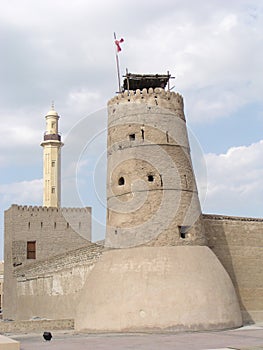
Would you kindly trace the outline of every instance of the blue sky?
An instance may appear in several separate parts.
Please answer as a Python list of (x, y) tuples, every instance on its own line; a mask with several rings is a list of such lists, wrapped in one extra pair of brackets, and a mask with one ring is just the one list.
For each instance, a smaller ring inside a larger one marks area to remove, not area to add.
[(0, 137), (0, 260), (3, 244), (3, 211), (13, 203), (27, 205), (42, 205), (42, 150), (39, 145), (43, 136), (46, 114), (53, 100), (60, 117), (60, 128), (65, 145), (62, 150), (63, 167), (62, 202), (64, 206), (93, 206), (93, 238), (101, 239), (104, 231), (105, 202), (106, 136), (106, 101), (115, 94), (117, 87), (113, 38), (114, 31), (125, 39), (120, 55), (121, 69), (124, 74), (126, 66), (133, 73), (166, 73), (168, 69), (176, 78), (173, 83), (174, 90), (182, 94), (184, 98), (186, 116), (192, 143), (194, 161), (203, 212), (242, 216), (263, 217), (263, 135), (262, 69), (263, 55), (263, 2), (259, 0), (198, 0), (132, 1), (101, 1), (96, 3), (83, 0), (68, 1), (52, 0), (15, 0), (1, 3), (0, 22), (1, 63), (0, 68), (0, 116), (1, 120)]

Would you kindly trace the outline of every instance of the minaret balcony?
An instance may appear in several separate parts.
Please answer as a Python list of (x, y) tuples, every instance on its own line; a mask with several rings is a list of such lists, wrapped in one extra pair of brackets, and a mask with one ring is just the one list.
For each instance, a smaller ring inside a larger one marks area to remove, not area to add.
[(44, 141), (53, 140), (61, 141), (61, 135), (57, 134), (44, 134)]

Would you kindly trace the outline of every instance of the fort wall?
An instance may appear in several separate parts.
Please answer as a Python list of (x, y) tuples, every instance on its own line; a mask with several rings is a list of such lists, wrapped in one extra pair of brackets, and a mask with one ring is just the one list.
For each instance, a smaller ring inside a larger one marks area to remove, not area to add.
[(227, 271), (231, 278), (238, 297), (244, 323), (250, 323), (263, 322), (263, 228), (263, 219), (236, 217), (217, 215), (203, 215), (206, 234), (208, 241), (208, 246), (211, 248)]
[[(91, 230), (91, 208), (53, 208), (12, 205), (9, 209), (5, 211), (5, 268), (5, 273), (4, 294), (4, 318), (15, 319), (17, 314), (17, 289), (16, 280), (14, 277), (14, 272), (18, 267), (25, 266), (35, 262), (41, 261), (46, 259), (90, 244)], [(77, 232), (78, 228), (82, 235)], [(76, 232), (73, 228), (76, 228)]]
[(21, 320), (30, 319), (34, 317), (53, 319), (75, 318), (76, 305), (79, 303), (79, 295), (88, 276), (94, 267), (96, 262), (100, 257), (105, 247), (95, 244), (94, 244), (74, 250), (52, 258), (48, 259), (23, 267), (18, 267), (15, 272), (15, 276), (17, 281), (17, 301), (18, 305), (16, 316), (16, 320)]

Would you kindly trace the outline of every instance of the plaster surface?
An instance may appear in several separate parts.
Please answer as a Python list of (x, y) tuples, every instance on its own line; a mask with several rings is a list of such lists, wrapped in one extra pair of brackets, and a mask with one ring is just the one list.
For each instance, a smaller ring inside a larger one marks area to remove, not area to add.
[(227, 273), (219, 261), (210, 249), (204, 246), (179, 246), (175, 247), (141, 247), (126, 249), (118, 249), (105, 252), (95, 266), (88, 278), (80, 295), (80, 302), (77, 308), (75, 323), (76, 330), (128, 332), (150, 330), (202, 330), (231, 328), (240, 326), (242, 322), (238, 301), (231, 281)]

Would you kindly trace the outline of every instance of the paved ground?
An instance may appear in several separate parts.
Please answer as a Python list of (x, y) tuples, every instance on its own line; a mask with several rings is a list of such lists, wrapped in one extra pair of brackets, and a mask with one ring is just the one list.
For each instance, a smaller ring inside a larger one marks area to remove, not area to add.
[(259, 326), (254, 325), (233, 330), (213, 332), (178, 333), (154, 334), (78, 334), (58, 332), (53, 332), (53, 340), (50, 342), (45, 342), (42, 337), (42, 334), (20, 335), (15, 335), (9, 336), (13, 339), (20, 341), (21, 345), (21, 350), (85, 350), (89, 349), (104, 350), (124, 350), (128, 349), (145, 350), (181, 350), (228, 349), (256, 350), (263, 349), (263, 325)]

